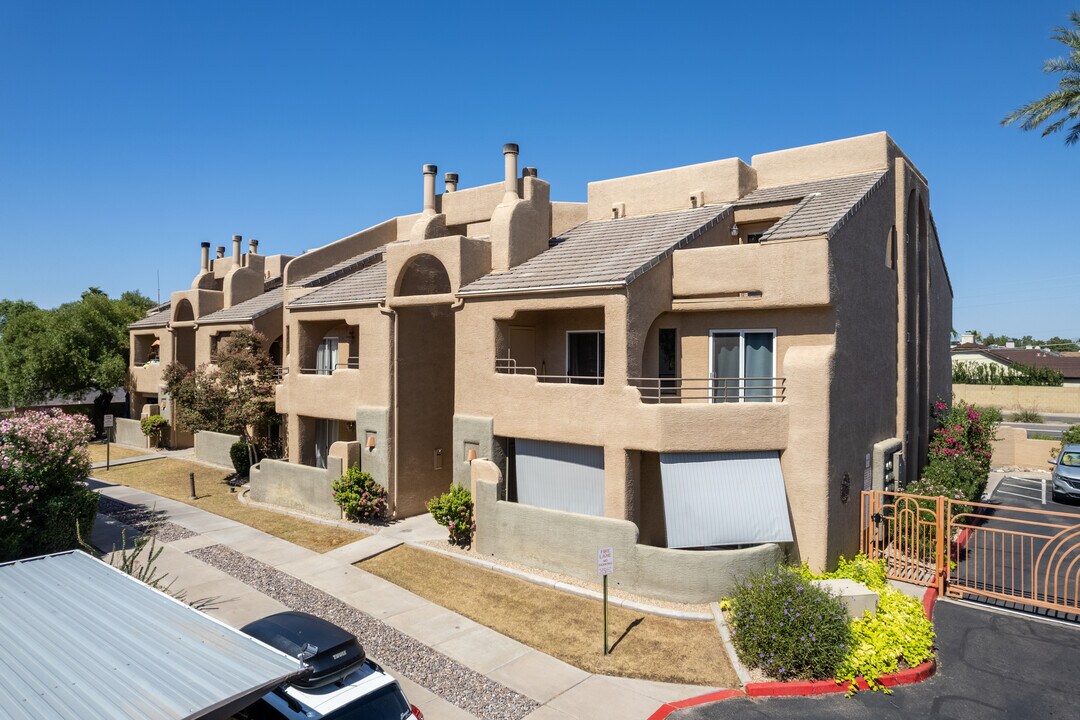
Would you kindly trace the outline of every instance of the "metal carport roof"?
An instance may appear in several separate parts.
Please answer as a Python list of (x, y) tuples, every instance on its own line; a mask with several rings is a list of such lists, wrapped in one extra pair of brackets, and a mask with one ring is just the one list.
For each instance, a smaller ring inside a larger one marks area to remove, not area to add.
[(74, 551), (0, 564), (0, 632), (5, 650), (0, 656), (0, 717), (33, 720), (69, 719), (86, 720), (117, 720), (141, 718), (226, 718), (282, 682), (303, 672), (304, 664), (248, 636), (82, 552)]

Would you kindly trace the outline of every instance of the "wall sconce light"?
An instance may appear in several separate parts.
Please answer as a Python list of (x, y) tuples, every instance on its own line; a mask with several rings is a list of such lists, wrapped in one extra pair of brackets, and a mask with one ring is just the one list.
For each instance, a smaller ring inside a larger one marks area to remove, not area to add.
[(730, 229), (730, 235), (733, 237), (738, 237), (739, 233), (739, 228), (737, 223), (733, 223)]
[(467, 455), (467, 462), (471, 462), (477, 459), (477, 452), (474, 448), (469, 448)]
[(367, 437), (366, 446), (368, 451), (371, 452), (375, 449), (376, 445), (376, 440), (374, 435), (370, 435)]

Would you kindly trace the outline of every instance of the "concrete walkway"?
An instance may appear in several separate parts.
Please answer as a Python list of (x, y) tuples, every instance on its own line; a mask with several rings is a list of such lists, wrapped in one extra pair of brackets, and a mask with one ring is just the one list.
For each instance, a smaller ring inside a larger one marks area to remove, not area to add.
[[(554, 720), (612, 718), (631, 720), (646, 719), (664, 703), (703, 694), (716, 688), (653, 682), (594, 675), (533, 649), (358, 568), (351, 564), (403, 542), (445, 537), (445, 532), (426, 515), (396, 523), (371, 536), (323, 555), (192, 506), (135, 489), (93, 482), (102, 495), (126, 503), (153, 508), (184, 537), (159, 544), (163, 549), (156, 566), (174, 582), (170, 590), (186, 592), (186, 601), (204, 603), (201, 609), (235, 627), (288, 607), (187, 552), (219, 544), (282, 571), (376, 618), (455, 661), (538, 703), (541, 707), (527, 717), (531, 720)], [(410, 700), (423, 711), (427, 720), (454, 720), (474, 717), (386, 665), (398, 679)], [(126, 526), (102, 515), (93, 535), (94, 544), (105, 551), (119, 545), (119, 532)]]

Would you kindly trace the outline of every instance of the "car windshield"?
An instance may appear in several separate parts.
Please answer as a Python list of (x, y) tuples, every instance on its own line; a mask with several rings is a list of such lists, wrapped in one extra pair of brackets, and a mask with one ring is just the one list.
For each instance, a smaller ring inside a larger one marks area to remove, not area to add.
[(411, 709), (397, 684), (392, 683), (326, 716), (323, 720), (405, 720), (411, 716)]
[(1060, 464), (1069, 467), (1080, 467), (1080, 452), (1066, 452), (1061, 456)]

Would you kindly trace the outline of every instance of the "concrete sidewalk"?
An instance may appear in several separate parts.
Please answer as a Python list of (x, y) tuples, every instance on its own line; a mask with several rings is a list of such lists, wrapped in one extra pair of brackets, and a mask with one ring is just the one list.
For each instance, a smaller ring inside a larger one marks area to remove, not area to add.
[[(157, 565), (173, 582), (170, 590), (186, 592), (185, 599), (232, 626), (238, 626), (289, 607), (229, 574), (187, 553), (220, 545), (293, 577), (380, 621), (471, 670), (537, 703), (540, 707), (526, 716), (532, 720), (616, 718), (645, 720), (664, 703), (707, 693), (716, 688), (663, 683), (594, 675), (542, 653), (351, 565), (403, 542), (446, 536), (428, 515), (396, 523), (367, 538), (322, 555), (234, 521), (176, 501), (131, 488), (93, 482), (102, 495), (129, 504), (155, 509), (170, 524), (164, 537), (177, 537), (164, 543)], [(475, 717), (409, 678), (386, 661), (386, 668), (399, 680), (409, 699), (423, 711), (427, 720), (454, 720)], [(92, 539), (103, 551), (119, 545), (119, 533), (124, 524), (102, 515)]]

